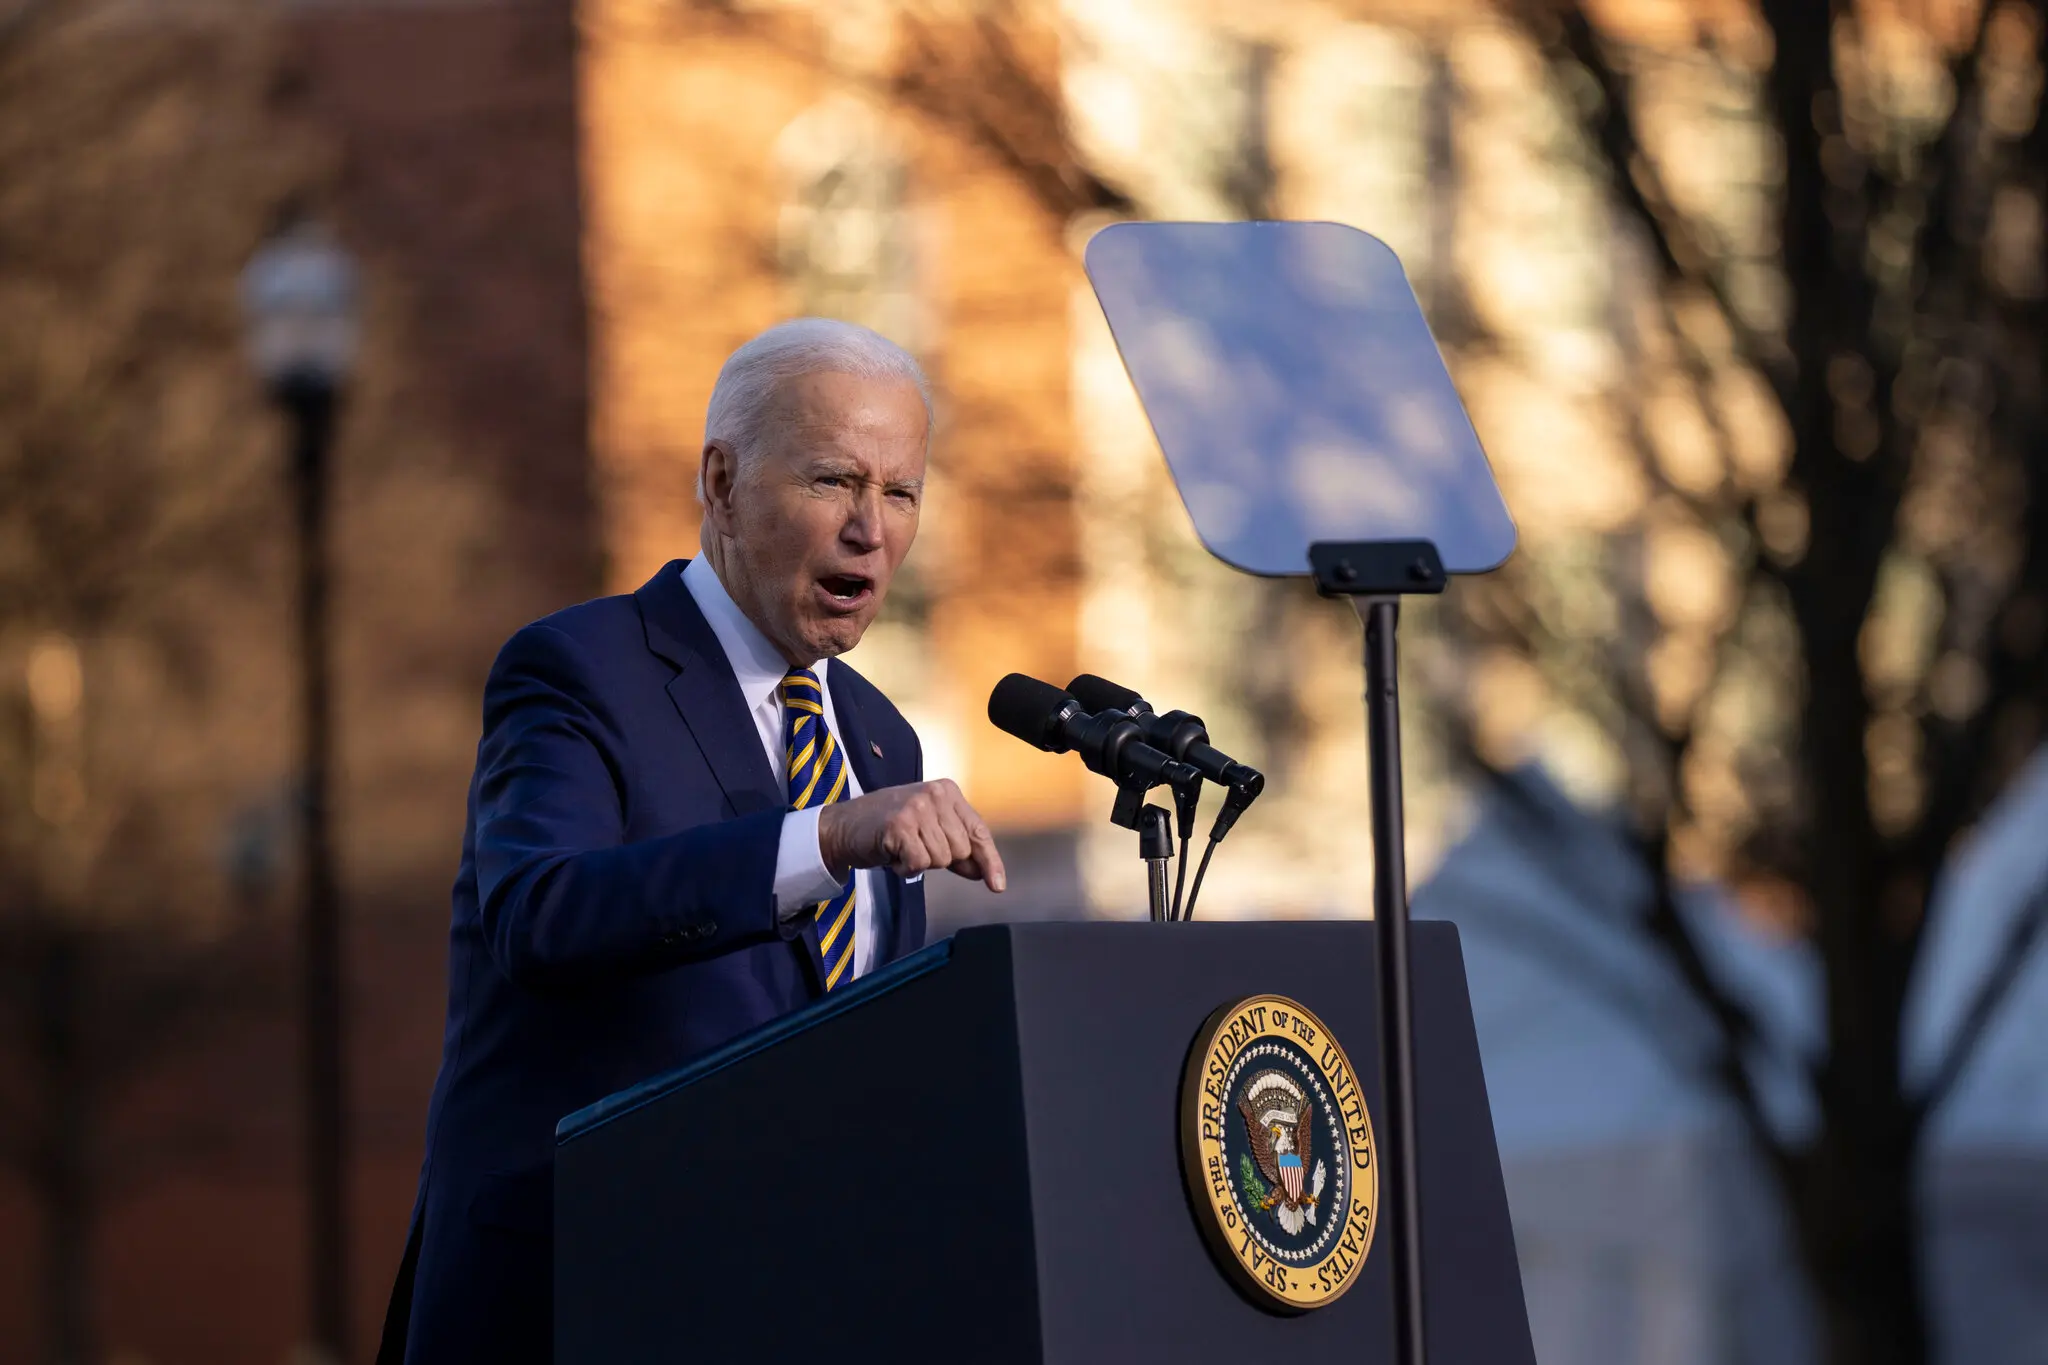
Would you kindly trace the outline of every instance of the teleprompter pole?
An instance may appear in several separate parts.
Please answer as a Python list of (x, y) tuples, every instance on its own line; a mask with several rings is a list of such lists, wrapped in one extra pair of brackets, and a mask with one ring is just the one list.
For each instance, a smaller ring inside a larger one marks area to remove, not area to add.
[(1350, 598), (1364, 628), (1365, 705), (1371, 792), (1371, 826), (1375, 868), (1374, 902), (1382, 1075), (1388, 1139), (1380, 1153), (1393, 1255), (1393, 1315), (1397, 1365), (1426, 1365), (1412, 991), (1405, 853), (1396, 634), (1401, 594), (1441, 592), (1446, 578), (1438, 552), (1429, 541), (1313, 544), (1309, 558), (1320, 593)]
[(1391, 1165), (1394, 1317), (1399, 1365), (1424, 1365), (1425, 1355), (1413, 1027), (1396, 642), (1398, 598), (1353, 598), (1365, 629), (1366, 717), (1370, 766), (1372, 835), (1375, 859), (1374, 889), (1382, 1069), (1394, 1161)]

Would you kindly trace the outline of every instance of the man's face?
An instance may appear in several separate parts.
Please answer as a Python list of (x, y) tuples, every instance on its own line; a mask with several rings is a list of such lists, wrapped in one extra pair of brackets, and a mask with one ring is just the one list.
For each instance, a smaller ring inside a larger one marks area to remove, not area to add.
[(854, 648), (874, 618), (917, 530), (925, 469), (927, 420), (923, 399), (908, 382), (867, 380), (836, 372), (817, 372), (784, 383), (761, 436), (761, 449), (742, 471), (722, 442), (709, 442), (703, 451), (708, 551), (737, 604), (792, 663), (805, 666)]

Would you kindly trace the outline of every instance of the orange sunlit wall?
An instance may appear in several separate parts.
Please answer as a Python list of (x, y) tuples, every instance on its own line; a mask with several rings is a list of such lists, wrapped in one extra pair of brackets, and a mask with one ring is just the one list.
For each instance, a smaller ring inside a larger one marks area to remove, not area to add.
[[(923, 531), (913, 557), (929, 606), (913, 629), (878, 631), (856, 660), (907, 710), (925, 738), (929, 762), (961, 780), (990, 819), (1011, 830), (1063, 826), (1077, 817), (1081, 772), (1067, 765), (1053, 774), (981, 718), (989, 687), (1011, 669), (1062, 680), (1074, 673), (1077, 578), (1071, 486), (1068, 299), (1077, 271), (1058, 222), (968, 132), (900, 105), (886, 95), (893, 53), (889, 6), (766, 5), (717, 14), (650, 0), (584, 0), (581, 84), (586, 221), (585, 256), (591, 303), (592, 438), (611, 591), (632, 589), (666, 559), (695, 552), (699, 517), (692, 490), (705, 406), (719, 364), (747, 336), (807, 306), (779, 254), (791, 198), (778, 161), (793, 123), (828, 100), (856, 102), (903, 152), (916, 247), (914, 339), (936, 385), (941, 417)], [(1056, 40), (1049, 20), (1034, 31), (1027, 8), (1017, 44), (1055, 80)]]

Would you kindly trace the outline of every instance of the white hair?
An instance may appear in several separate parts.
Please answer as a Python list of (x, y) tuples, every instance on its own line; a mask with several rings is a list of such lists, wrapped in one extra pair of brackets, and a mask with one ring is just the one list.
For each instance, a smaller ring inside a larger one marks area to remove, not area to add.
[[(781, 384), (799, 376), (822, 372), (841, 373), (864, 379), (900, 381), (914, 385), (925, 407), (928, 437), (934, 416), (929, 382), (915, 359), (900, 346), (867, 327), (835, 319), (808, 316), (776, 324), (744, 343), (729, 356), (720, 370), (708, 406), (704, 439), (727, 445), (742, 466), (755, 458)], [(702, 464), (695, 485), (700, 503), (705, 498)]]

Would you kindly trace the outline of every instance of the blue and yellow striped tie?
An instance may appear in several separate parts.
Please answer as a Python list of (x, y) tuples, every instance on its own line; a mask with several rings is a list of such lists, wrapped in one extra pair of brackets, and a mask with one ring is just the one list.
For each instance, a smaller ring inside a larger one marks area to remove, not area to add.
[[(800, 810), (836, 802), (846, 795), (847, 773), (845, 758), (825, 721), (820, 681), (810, 669), (793, 669), (782, 679), (781, 694), (784, 707), (786, 768), (791, 807)], [(850, 876), (844, 890), (814, 907), (827, 992), (851, 976), (856, 936), (854, 905), (857, 876)]]

